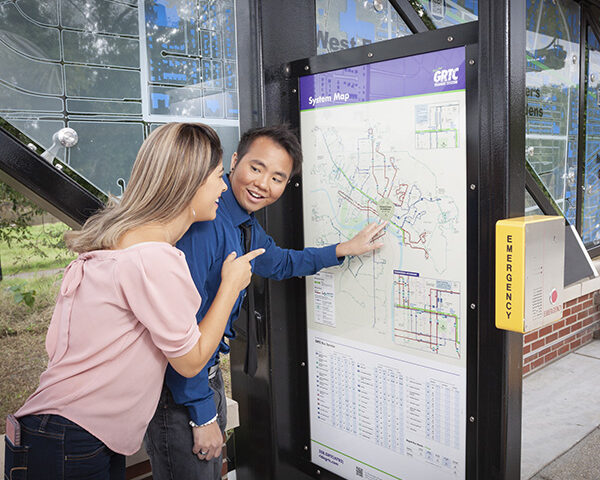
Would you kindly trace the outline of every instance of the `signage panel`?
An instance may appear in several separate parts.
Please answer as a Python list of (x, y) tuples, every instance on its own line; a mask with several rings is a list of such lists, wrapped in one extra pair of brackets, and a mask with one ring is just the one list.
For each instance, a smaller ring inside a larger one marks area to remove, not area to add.
[(498, 328), (524, 333), (538, 329), (561, 319), (563, 312), (563, 301), (565, 238), (564, 216), (527, 216), (497, 221), (496, 227), (496, 324)]
[(456, 479), (465, 477), (466, 438), (466, 229), (466, 140), (465, 49), (457, 48), (306, 76), (300, 79), (301, 136), (304, 154), (303, 195), (305, 244), (320, 246), (347, 240), (369, 223), (387, 221), (381, 249), (373, 254), (347, 258), (341, 266), (329, 268), (307, 279), (307, 316), (311, 444), (311, 461), (345, 479)]

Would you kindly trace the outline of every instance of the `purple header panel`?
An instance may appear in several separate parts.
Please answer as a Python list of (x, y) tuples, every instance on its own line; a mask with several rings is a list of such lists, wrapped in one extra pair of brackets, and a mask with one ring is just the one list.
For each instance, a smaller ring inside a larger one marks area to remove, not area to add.
[(365, 102), (433, 93), (465, 89), (465, 47), (445, 50), (332, 71), (300, 78), (300, 110), (307, 110), (331, 106)]

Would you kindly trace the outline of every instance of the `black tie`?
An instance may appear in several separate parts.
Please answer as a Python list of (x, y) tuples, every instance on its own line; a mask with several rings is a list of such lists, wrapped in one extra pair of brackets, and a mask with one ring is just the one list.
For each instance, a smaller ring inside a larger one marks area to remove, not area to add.
[[(244, 372), (251, 376), (254, 376), (257, 370), (257, 346), (258, 342), (257, 337), (257, 331), (254, 296), (254, 289), (251, 280), (251, 282), (247, 289), (248, 305), (247, 347), (245, 363), (244, 368)], [(243, 240), (245, 253), (251, 252), (251, 225), (249, 220), (240, 226)]]

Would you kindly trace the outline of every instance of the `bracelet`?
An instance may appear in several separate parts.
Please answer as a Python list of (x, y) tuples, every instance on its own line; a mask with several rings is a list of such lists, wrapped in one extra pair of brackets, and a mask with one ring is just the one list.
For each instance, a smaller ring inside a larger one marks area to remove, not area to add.
[(203, 424), (199, 425), (197, 424), (192, 420), (189, 421), (189, 425), (194, 428), (203, 427), (213, 423), (217, 421), (218, 417), (218, 414), (216, 414), (212, 419), (208, 421)]

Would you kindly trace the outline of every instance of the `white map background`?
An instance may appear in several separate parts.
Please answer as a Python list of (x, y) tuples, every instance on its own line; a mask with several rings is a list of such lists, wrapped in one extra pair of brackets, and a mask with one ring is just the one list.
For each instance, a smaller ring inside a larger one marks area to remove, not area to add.
[(328, 325), (315, 323), (313, 279), (307, 279), (308, 328), (346, 338), (464, 367), (466, 289), (466, 149), (465, 126), (465, 96), (463, 91), (453, 92), (307, 110), (301, 112), (302, 140), (305, 162), (303, 173), (305, 244), (321, 246), (349, 239), (369, 222), (389, 220), (383, 240), (386, 245), (376, 253), (347, 259), (341, 267), (332, 267), (326, 271), (334, 274), (334, 321)]

